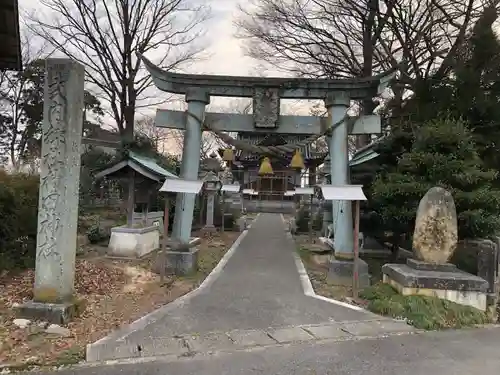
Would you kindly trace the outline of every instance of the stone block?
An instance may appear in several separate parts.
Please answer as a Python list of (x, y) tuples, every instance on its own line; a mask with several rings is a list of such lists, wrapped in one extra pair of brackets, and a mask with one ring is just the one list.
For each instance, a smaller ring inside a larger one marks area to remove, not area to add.
[(460, 304), (474, 307), (485, 312), (488, 292), (488, 282), (482, 278), (465, 272), (458, 269), (454, 270), (436, 270), (416, 269), (411, 267), (406, 264), (387, 264), (382, 267), (383, 277), (383, 282), (392, 285), (401, 295), (417, 295), (432, 296), (451, 301)]
[[(140, 345), (141, 349), (140, 354), (144, 357), (160, 356), (171, 355), (181, 355), (187, 353), (189, 350), (184, 344), (183, 340), (178, 338), (163, 337), (161, 338), (149, 338)], [(130, 345), (136, 344), (137, 347), (137, 343), (133, 342), (135, 343), (130, 343)]]
[[(353, 280), (354, 262), (351, 260), (345, 260), (333, 258), (330, 263), (328, 275), (328, 281), (334, 285), (347, 286), (352, 286)], [(370, 276), (368, 270), (368, 264), (364, 260), (360, 259), (358, 261), (358, 272), (359, 282), (358, 286), (362, 289), (370, 285)]]
[(342, 322), (343, 330), (354, 336), (375, 336), (398, 333), (405, 333), (414, 332), (415, 328), (402, 321), (394, 321), (389, 319), (387, 320), (365, 322), (343, 323)]
[(243, 330), (236, 330), (228, 333), (229, 337), (233, 340), (234, 344), (239, 347), (249, 347), (271, 345), (276, 344), (276, 342), (268, 336), (266, 332), (258, 330), (251, 330), (247, 331)]
[(339, 324), (329, 324), (327, 325), (304, 327), (305, 331), (306, 330), (319, 340), (330, 339), (339, 339), (352, 336), (343, 330), (342, 331), (343, 326)]
[(16, 307), (16, 315), (22, 318), (45, 321), (54, 324), (66, 324), (76, 315), (76, 305), (72, 303), (63, 303), (59, 304), (28, 301)]
[(174, 274), (179, 276), (188, 275), (198, 270), (198, 253), (199, 249), (196, 247), (192, 247), (187, 251), (167, 251), (165, 255), (166, 257), (166, 274)]
[(186, 337), (187, 343), (191, 351), (198, 352), (207, 352), (221, 350), (229, 350), (235, 348), (234, 344), (230, 338), (224, 333), (211, 333), (200, 335), (194, 335)]
[(305, 341), (313, 340), (314, 336), (299, 327), (288, 327), (286, 328), (281, 328), (270, 330), (269, 329), (268, 333), (271, 337), (279, 343), (285, 343)]
[(458, 271), (456, 265), (449, 263), (440, 264), (430, 263), (414, 259), (409, 258), (407, 261), (407, 265), (411, 268), (416, 270), (429, 271), (452, 272)]
[(247, 221), (247, 217), (245, 216), (241, 216), (237, 221), (237, 225), (239, 229), (240, 232), (242, 232), (247, 229), (248, 224)]
[[(160, 233), (162, 236), (164, 233), (164, 211), (152, 211), (147, 213), (146, 218), (146, 226), (157, 226)], [(140, 224), (144, 223), (144, 214), (139, 212), (134, 212), (133, 221), (134, 224)]]
[(124, 226), (112, 228), (110, 240), (108, 247), (108, 254), (113, 256), (135, 258), (140, 258), (159, 248), (160, 242), (160, 233), (157, 226), (152, 226), (141, 228), (131, 228)]

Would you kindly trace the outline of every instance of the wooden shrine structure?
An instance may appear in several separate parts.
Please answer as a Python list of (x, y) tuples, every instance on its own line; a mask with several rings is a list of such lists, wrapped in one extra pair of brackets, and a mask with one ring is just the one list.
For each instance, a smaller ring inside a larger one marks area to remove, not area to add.
[(19, 19), (18, 4), (18, 0), (3, 0), (0, 4), (0, 35), (2, 39), (2, 43), (0, 43), (0, 71), (9, 70), (20, 71), (22, 68), (22, 61), (20, 41)]

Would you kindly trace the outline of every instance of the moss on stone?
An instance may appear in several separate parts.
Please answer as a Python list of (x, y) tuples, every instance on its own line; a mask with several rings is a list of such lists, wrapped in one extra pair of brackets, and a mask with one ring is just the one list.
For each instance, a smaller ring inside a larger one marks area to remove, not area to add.
[(380, 283), (367, 288), (361, 292), (360, 297), (368, 301), (368, 309), (373, 312), (382, 315), (400, 319), (404, 319), (411, 325), (420, 329), (433, 330), (468, 327), (483, 324), (491, 322), (486, 313), (472, 307), (462, 305), (435, 297), (417, 296), (402, 296), (393, 288), (387, 284)]

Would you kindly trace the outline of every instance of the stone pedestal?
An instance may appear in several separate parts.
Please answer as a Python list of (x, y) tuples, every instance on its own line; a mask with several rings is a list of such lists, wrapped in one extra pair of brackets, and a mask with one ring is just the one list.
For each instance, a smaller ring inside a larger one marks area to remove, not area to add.
[(436, 297), (454, 302), (463, 305), (471, 306), (486, 312), (487, 302), (488, 282), (480, 277), (465, 272), (458, 269), (455, 265), (447, 263), (443, 264), (434, 264), (412, 259), (408, 259), (406, 264), (387, 264), (382, 267), (383, 277), (383, 282), (393, 286), (401, 295), (419, 295)]
[[(354, 261), (353, 260), (333, 258), (330, 262), (328, 276), (327, 274), (328, 282), (332, 284), (332, 285), (336, 285), (352, 287), (353, 283)], [(363, 259), (358, 259), (358, 273), (359, 281), (358, 285), (360, 289), (367, 288), (370, 284), (370, 276), (368, 270), (368, 265)]]
[(34, 289), (34, 301), (20, 307), (19, 314), (26, 318), (42, 316), (53, 323), (65, 322), (71, 318), (74, 284), (77, 231), (81, 147), (84, 100), (84, 79), (85, 71), (82, 65), (67, 59), (47, 59), (46, 64), (46, 73), (44, 93), (44, 109), (42, 129), (42, 143), (37, 238), (36, 261)]
[(142, 228), (130, 228), (125, 226), (115, 227), (111, 229), (111, 235), (108, 247), (108, 254), (113, 256), (131, 258), (140, 258), (159, 248), (160, 244), (160, 236), (159, 227), (155, 225)]
[(179, 251), (166, 251), (166, 274), (174, 274), (178, 276), (183, 276), (191, 274), (198, 270), (198, 247), (192, 247), (187, 252)]

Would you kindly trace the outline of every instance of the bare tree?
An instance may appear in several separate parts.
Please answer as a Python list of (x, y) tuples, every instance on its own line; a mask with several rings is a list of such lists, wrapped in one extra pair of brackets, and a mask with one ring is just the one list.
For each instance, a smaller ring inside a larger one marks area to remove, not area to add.
[(135, 126), (135, 133), (143, 136), (152, 142), (157, 151), (162, 154), (176, 154), (179, 152), (174, 148), (176, 147), (175, 136), (172, 131), (173, 130), (161, 127), (157, 127), (155, 124), (154, 118), (149, 116), (145, 116), (137, 119)]
[[(202, 161), (209, 157), (213, 153), (217, 153), (218, 149), (230, 147), (214, 133), (209, 131), (203, 131), (202, 140), (200, 148), (200, 157)], [(236, 99), (222, 105), (210, 105), (206, 111), (215, 112), (233, 113), (244, 114), (252, 114), (252, 102), (249, 100)], [(169, 144), (175, 143), (179, 153), (182, 152), (184, 139), (184, 131), (180, 130), (169, 130)], [(237, 133), (228, 132), (232, 137), (236, 137)]]
[(35, 126), (30, 122), (37, 117), (37, 110), (41, 111), (39, 90), (43, 88), (43, 77), (39, 73), (44, 70), (42, 58), (46, 51), (47, 46), (43, 44), (37, 45), (31, 41), (32, 36), (24, 32), (21, 36), (21, 54), (24, 65), (24, 72), (5, 71), (0, 73), (0, 148), (4, 162), (10, 162), (13, 171), (19, 171), (30, 154), (37, 154), (38, 145), (33, 140)]
[[(269, 63), (278, 68), (300, 76), (337, 78), (366, 77), (397, 67), (401, 73), (398, 83), (392, 87), (394, 96), (402, 101), (406, 88), (411, 90), (423, 80), (430, 78), (439, 79), (450, 73), (455, 58), (469, 31), (484, 8), (491, 3), (498, 5), (499, 0), (267, 0), (252, 0), (254, 7), (246, 7), (237, 23), (241, 32), (240, 36), (249, 40), (247, 53), (251, 56)], [(360, 105), (365, 113), (370, 113), (376, 106), (370, 99)]]
[(203, 32), (202, 27), (203, 21), (207, 19), (209, 9), (203, 5), (197, 5), (191, 0), (39, 0), (43, 7), (29, 16), (31, 29), (64, 54), (85, 65), (88, 82), (93, 85), (109, 105), (111, 114), (123, 139), (130, 142), (133, 138), (135, 111), (143, 105), (152, 105), (152, 98), (147, 92), (152, 83), (150, 76), (143, 71), (137, 54), (153, 54), (161, 57), (156, 59), (159, 66), (168, 70), (177, 69), (199, 57), (202, 50), (196, 42)]

